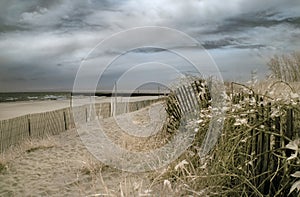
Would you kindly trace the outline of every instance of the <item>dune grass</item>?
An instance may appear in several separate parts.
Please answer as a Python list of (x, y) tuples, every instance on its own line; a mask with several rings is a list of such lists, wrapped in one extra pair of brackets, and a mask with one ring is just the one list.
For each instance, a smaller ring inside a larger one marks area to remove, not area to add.
[[(253, 155), (248, 149), (250, 143), (253, 138), (251, 131), (255, 130), (262, 133), (270, 133), (270, 136), (278, 135), (265, 127), (266, 118), (252, 124), (248, 119), (260, 111), (259, 105), (255, 99), (246, 99), (235, 103), (231, 95), (227, 100), (227, 111), (223, 131), (218, 143), (210, 153), (205, 157), (200, 157), (199, 152), (203, 139), (203, 135), (207, 130), (209, 122), (207, 119), (198, 125), (198, 133), (192, 146), (177, 160), (170, 165), (163, 174), (158, 175), (160, 178), (155, 180), (160, 184), (170, 183), (172, 189), (177, 195), (214, 196), (264, 196), (263, 192), (255, 182), (258, 177), (254, 176), (249, 169), (254, 169), (257, 155)], [(233, 89), (234, 92), (239, 93), (245, 92), (264, 96), (265, 105), (270, 101), (272, 110), (270, 113), (271, 118), (280, 117), (283, 121), (286, 117), (286, 109), (292, 108), (296, 111), (300, 111), (299, 95), (297, 95), (295, 89), (300, 87), (282, 82), (267, 81), (257, 86), (250, 87), (242, 85)], [(277, 191), (274, 192), (275, 196), (287, 195), (295, 180), (291, 175), (295, 170), (300, 169), (299, 163), (288, 161), (288, 157), (283, 150), (271, 150), (271, 156), (281, 161), (280, 165), (271, 162), (271, 165), (277, 166), (277, 170), (269, 172), (265, 180), (273, 179), (279, 176), (283, 176), (278, 183)], [(299, 128), (299, 117), (295, 117), (295, 128)], [(278, 172), (283, 168), (288, 168), (283, 175)], [(259, 176), (264, 177), (266, 172), (262, 172)], [(205, 114), (200, 114), (201, 117), (210, 117)], [(296, 190), (290, 196), (297, 195)], [(200, 113), (208, 113), (206, 110)], [(264, 182), (264, 178), (260, 181)]]

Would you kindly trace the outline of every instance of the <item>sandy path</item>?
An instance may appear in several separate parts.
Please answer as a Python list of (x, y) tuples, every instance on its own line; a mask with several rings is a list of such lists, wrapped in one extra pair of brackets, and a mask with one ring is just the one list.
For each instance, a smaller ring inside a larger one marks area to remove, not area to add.
[[(7, 163), (7, 168), (0, 173), (0, 196), (87, 196), (96, 194), (99, 196), (121, 196), (122, 192), (126, 196), (143, 196), (147, 191), (150, 180), (147, 173), (131, 173), (125, 172), (106, 166), (97, 160), (87, 151), (78, 134), (75, 130), (70, 130), (58, 135), (49, 137), (49, 139), (37, 141), (31, 145), (23, 145), (24, 148), (22, 153), (15, 156), (12, 160)], [(150, 107), (118, 117), (126, 121), (126, 117), (131, 116), (130, 118), (134, 120), (134, 124), (144, 127), (150, 120), (149, 116), (162, 114), (162, 104), (155, 104)], [(103, 125), (108, 128), (112, 135), (117, 132), (121, 132), (120, 128), (113, 118), (107, 118), (102, 121)], [(9, 151), (4, 157), (9, 158)], [(147, 126), (153, 127), (154, 123)], [(120, 136), (116, 139), (120, 140)], [(157, 126), (152, 129), (157, 129)]]

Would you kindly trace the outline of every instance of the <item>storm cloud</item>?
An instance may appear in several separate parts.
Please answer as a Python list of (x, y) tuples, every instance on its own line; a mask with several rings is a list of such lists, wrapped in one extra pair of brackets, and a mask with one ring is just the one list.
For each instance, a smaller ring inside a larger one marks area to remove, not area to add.
[[(150, 1), (144, 0), (129, 0), (125, 1), (109, 0), (98, 1), (94, 0), (83, 1), (79, 0), (30, 0), (26, 1), (16, 0), (2, 0), (0, 6), (0, 91), (70, 90), (78, 69), (82, 61), (97, 44), (111, 35), (130, 28), (145, 26), (162, 26), (176, 29), (185, 33), (194, 38), (205, 47), (214, 59), (221, 71), (224, 78), (230, 80), (248, 80), (251, 70), (257, 70), (262, 77), (268, 73), (265, 65), (271, 55), (279, 53), (289, 52), (300, 49), (300, 0), (267, 0), (263, 1), (259, 0), (248, 1), (244, 0), (229, 0), (225, 2), (218, 0), (154, 0)], [(135, 61), (149, 54), (158, 54), (161, 59), (165, 53), (168, 58), (166, 49), (137, 49), (126, 59), (126, 64), (130, 65), (130, 60)], [(104, 78), (108, 81), (120, 75), (120, 65), (110, 69), (108, 76)], [(108, 50), (107, 57), (112, 57), (115, 53)]]

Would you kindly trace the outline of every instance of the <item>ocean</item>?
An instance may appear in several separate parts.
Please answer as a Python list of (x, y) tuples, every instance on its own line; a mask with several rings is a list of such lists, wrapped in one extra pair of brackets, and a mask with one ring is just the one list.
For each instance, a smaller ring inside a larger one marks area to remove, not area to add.
[(69, 92), (12, 92), (8, 93), (0, 93), (0, 102), (9, 102), (24, 101), (43, 100), (63, 100), (70, 99), (71, 93)]
[[(0, 92), (0, 103), (2, 102), (6, 102), (27, 101), (31, 101), (56, 100), (69, 100), (71, 97), (71, 92), (12, 92), (6, 93)], [(159, 92), (161, 93), (147, 91), (149, 92), (136, 92), (132, 93), (120, 92), (116, 95), (126, 97), (147, 96), (155, 96), (164, 95), (167, 93)], [(102, 91), (101, 92), (91, 93), (72, 93), (72, 97), (83, 98), (87, 96), (107, 97), (111, 97), (115, 95), (114, 94), (110, 92), (106, 91), (106, 92)]]

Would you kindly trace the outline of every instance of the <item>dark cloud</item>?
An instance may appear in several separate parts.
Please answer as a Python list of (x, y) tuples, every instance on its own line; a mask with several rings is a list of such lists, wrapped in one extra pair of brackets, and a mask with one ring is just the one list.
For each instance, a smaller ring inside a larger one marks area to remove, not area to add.
[(144, 48), (140, 48), (132, 50), (131, 52), (136, 53), (156, 53), (166, 51), (166, 49), (159, 48), (149, 47), (142, 47)]
[[(209, 51), (222, 50), (231, 59), (241, 59), (237, 55), (243, 54), (247, 59), (247, 54), (251, 54), (254, 50), (258, 57), (262, 57), (261, 50), (265, 56), (286, 51), (299, 50), (300, 4), (299, 0), (289, 0), (285, 1), (279, 0), (230, 0), (225, 3), (218, 0), (151, 0), (129, 0), (125, 1), (109, 0), (89, 0), (85, 1), (77, 0), (29, 0), (25, 1), (17, 0), (1, 0), (0, 8), (0, 92), (12, 88), (21, 88), (25, 84), (29, 87), (71, 87), (77, 69), (81, 62), (96, 44), (115, 33), (133, 27), (158, 25), (177, 29), (186, 33), (197, 39)], [(151, 48), (140, 48), (130, 52), (148, 55), (157, 54), (164, 54), (165, 49)], [(121, 53), (113, 48), (108, 48), (103, 54), (103, 58), (109, 58)], [(235, 62), (243, 70), (243, 64), (250, 67), (252, 55), (248, 57), (250, 64)], [(221, 64), (223, 73), (228, 73), (226, 65), (222, 65), (222, 61), (215, 60)], [(262, 66), (266, 63), (263, 59), (260, 64), (256, 59), (255, 64)], [(239, 50), (241, 53), (231, 53), (227, 50)], [(98, 58), (99, 54), (95, 54), (89, 59)], [(120, 73), (113, 69), (116, 77)], [(248, 68), (243, 71), (248, 72), (252, 68)], [(113, 78), (111, 73), (107, 79)], [(160, 35), (154, 35), (158, 40)], [(214, 57), (220, 58), (221, 54)]]
[[(217, 25), (215, 29), (204, 32), (203, 33), (211, 34), (220, 33), (220, 32), (225, 33), (231, 33), (245, 31), (257, 27), (266, 27), (266, 28), (282, 24), (289, 24), (293, 25), (297, 28), (300, 24), (300, 17), (291, 17), (276, 19), (276, 13), (272, 14), (273, 15), (269, 14), (258, 12), (260, 13), (249, 13), (240, 15), (236, 17), (227, 19), (222, 22), (222, 23)], [(272, 17), (270, 16), (274, 16), (274, 18)]]

